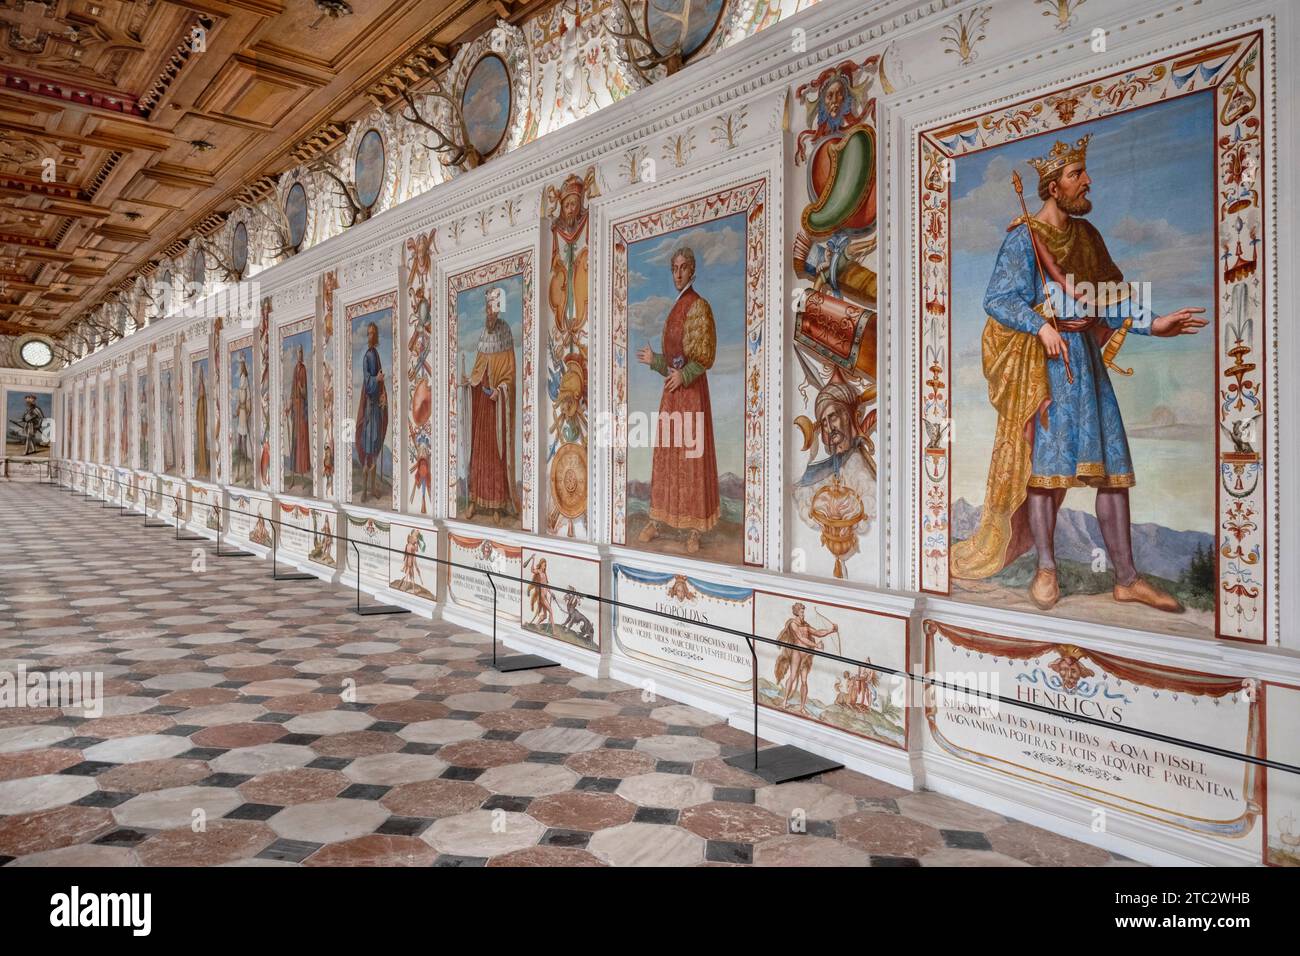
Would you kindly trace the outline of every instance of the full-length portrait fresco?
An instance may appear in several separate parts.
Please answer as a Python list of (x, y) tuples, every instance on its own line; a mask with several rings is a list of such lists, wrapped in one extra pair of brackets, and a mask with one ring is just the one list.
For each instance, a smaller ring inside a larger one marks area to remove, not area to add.
[(189, 424), (192, 457), (193, 477), (202, 480), (211, 480), (212, 466), (210, 447), (209, 414), (209, 359), (204, 357), (191, 361), (191, 404)]
[(796, 520), (788, 523), (792, 546), (791, 567), (807, 573), (872, 582), (877, 576), (877, 256), (875, 100), (871, 97), (878, 57), (859, 62), (845, 61), (795, 88), (795, 100), (802, 105), (805, 127), (796, 138), (794, 166), (798, 221), (790, 252), (797, 290), (793, 341), (787, 347), (796, 362), (789, 370), (787, 392), (793, 436), (798, 450), (787, 463), (787, 479)]
[(766, 380), (762, 362), (765, 309), (765, 181), (757, 181), (613, 224), (614, 447), (627, 451), (614, 457), (614, 540), (650, 550), (735, 563), (759, 563), (764, 546), (763, 427), (757, 419)]
[(1241, 164), (1258, 162), (1258, 103), (1241, 95), (1259, 77), (1259, 43), (1248, 37), (923, 135), (924, 421), (925, 522), (922, 563), (924, 580), (973, 600), (1176, 633), (1261, 639), (1263, 623), (1261, 448), (1262, 380), (1245, 359), (1255, 350), (1262, 290), (1257, 243), (1262, 215), (1257, 176), (1243, 184)]
[(11, 389), (7, 392), (5, 406), (6, 440), (6, 454), (14, 457), (43, 458), (49, 457), (53, 428), (53, 394), (48, 391), (34, 391)]
[(174, 379), (174, 372), (171, 361), (163, 360), (158, 364), (158, 379), (160, 438), (162, 453), (162, 471), (167, 474), (176, 474), (176, 393)]
[(532, 452), (534, 407), (532, 389), (534, 359), (524, 351), (533, 336), (532, 256), (526, 252), (450, 277), (448, 292), (454, 376), (452, 402), (456, 423), (451, 448), (455, 516), (501, 527), (530, 528), (532, 492), (527, 485), (535, 467)]
[(147, 369), (139, 372), (136, 378), (136, 390), (137, 446), (138, 464), (141, 469), (150, 470), (154, 467), (152, 455), (153, 449), (153, 437), (150, 426), (151, 414), (151, 398), (149, 386), (149, 374)]
[(229, 355), (229, 432), (230, 440), (229, 455), (232, 483), (249, 488), (253, 483), (256, 448), (254, 422), (255, 381), (253, 375), (254, 362), (252, 341), (250, 337), (232, 344)]
[(390, 293), (375, 299), (350, 305), (347, 310), (348, 356), (347, 409), (354, 421), (351, 456), (350, 499), (354, 503), (379, 507), (395, 507), (394, 443), (390, 423), (390, 411), (395, 412), (397, 373), (394, 327), (397, 297)]
[(312, 429), (314, 419), (313, 380), (313, 331), (309, 319), (280, 330), (280, 454), (282, 471), (281, 484), (283, 491), (311, 495), (314, 487), (314, 449)]

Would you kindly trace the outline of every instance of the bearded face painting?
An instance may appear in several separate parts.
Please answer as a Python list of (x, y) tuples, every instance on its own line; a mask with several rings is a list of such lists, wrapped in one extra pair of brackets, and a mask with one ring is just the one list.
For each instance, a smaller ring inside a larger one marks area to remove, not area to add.
[(138, 444), (139, 466), (146, 470), (153, 468), (150, 426), (149, 376), (147, 372), (141, 372), (137, 378), (137, 388), (136, 403), (138, 426)]
[[(1031, 136), (991, 136), (977, 149), (959, 132), (945, 142), (963, 142), (951, 164), (951, 295), (940, 271), (927, 270), (926, 321), (932, 335), (951, 317), (951, 422), (941, 420), (935, 387), (945, 381), (942, 339), (927, 338), (926, 481), (951, 481), (950, 554), (946, 563), (952, 594), (983, 602), (1177, 634), (1213, 635), (1230, 609), (1240, 634), (1255, 627), (1249, 606), (1263, 588), (1242, 584), (1239, 608), (1226, 608), (1234, 585), (1219, 580), (1233, 565), (1219, 559), (1215, 516), (1228, 500), (1254, 501), (1250, 473), (1260, 462), (1253, 422), (1260, 414), (1254, 388), (1238, 389), (1228, 367), (1252, 350), (1253, 321), (1224, 324), (1223, 309), (1237, 299), (1246, 318), (1259, 296), (1254, 246), (1259, 199), (1254, 187), (1240, 195), (1221, 183), (1222, 149), (1251, 150), (1250, 101), (1221, 102), (1205, 78), (1246, 77), (1258, 67), (1244, 42), (1220, 47), (1179, 72), (1178, 63), (1151, 73), (1164, 81), (1122, 112), (1070, 102), (1070, 110), (1044, 110), (1050, 128)], [(924, 187), (944, 186), (940, 152), (922, 162)], [(952, 430), (951, 476), (943, 475), (948, 425)], [(1235, 564), (1251, 579), (1258, 556)], [(1206, 467), (1227, 446), (1226, 465)], [(1161, 144), (1134, 151), (1135, 142)], [(1064, 114), (1074, 123), (1053, 125)]]

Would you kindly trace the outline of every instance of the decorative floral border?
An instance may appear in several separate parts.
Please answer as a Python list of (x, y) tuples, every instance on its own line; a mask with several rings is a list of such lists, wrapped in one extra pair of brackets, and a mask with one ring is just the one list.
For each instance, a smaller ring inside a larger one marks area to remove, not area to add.
[[(335, 359), (334, 316), (333, 310), (334, 294), (339, 285), (337, 270), (329, 270), (321, 274), (321, 288), (318, 333), (322, 358), (320, 432), (321, 436), (323, 493), (326, 498), (334, 498), (336, 494), (336, 474), (338, 467), (335, 445), (337, 430), (334, 377)], [(334, 460), (333, 470), (324, 469), (324, 459), (328, 457)]]
[[(351, 362), (351, 323), (356, 317), (385, 309), (391, 310), (391, 363), (386, 370), (386, 377), (393, 386), (389, 414), (393, 469), (391, 495), (391, 504), (394, 511), (400, 509), (400, 479), (396, 464), (403, 459), (399, 453), (398, 408), (396, 386), (400, 378), (398, 362), (399, 316), (396, 290), (349, 304), (345, 309), (344, 326), (338, 337), (343, 344), (342, 352), (346, 360), (339, 365), (345, 370), (346, 382), (344, 420), (354, 407), (354, 389)], [(336, 474), (342, 469), (346, 476), (342, 482), (346, 503), (353, 503), (351, 452), (349, 443), (346, 463), (335, 458), (334, 467)], [(332, 396), (326, 395), (326, 403), (330, 402)], [(334, 435), (332, 430), (326, 434)]]
[[(271, 371), (270, 356), (270, 326), (272, 314), (272, 301), (270, 297), (264, 297), (261, 302), (260, 319), (256, 334), (257, 340), (256, 357), (260, 418), (257, 424), (257, 458), (254, 463), (254, 488), (269, 492), (274, 486), (275, 468), (270, 410)], [(261, 457), (264, 450), (268, 453), (267, 473), (263, 474), (260, 468)]]
[(535, 532), (536, 519), (534, 505), (537, 466), (535, 444), (536, 357), (533, 347), (535, 332), (534, 284), (535, 266), (534, 250), (530, 248), (448, 276), (446, 282), (447, 336), (447, 400), (448, 418), (447, 471), (449, 502), (448, 511), (454, 518), (456, 511), (458, 477), (457, 462), (459, 423), (457, 375), (457, 297), (461, 292), (521, 274), (524, 280), (522, 329), (520, 346), (522, 359), (520, 468), (518, 478), (522, 485), (520, 508), (521, 531)]
[[(952, 158), (1210, 89), (1214, 89), (1217, 216), (1215, 236), (1217, 313), (1213, 327), (1217, 356), (1216, 474), (1218, 479), (1216, 637), (1263, 644), (1268, 638), (1268, 527), (1276, 505), (1266, 495), (1269, 449), (1274, 440), (1267, 413), (1274, 400), (1265, 391), (1265, 378), (1277, 365), (1265, 272), (1273, 254), (1265, 243), (1273, 228), (1263, 190), (1274, 181), (1272, 171), (1264, 176), (1266, 119), (1263, 108), (1265, 34), (1258, 30), (1219, 39), (1215, 43), (917, 132), (919, 206), (913, 268), (920, 281), (913, 304), (917, 347), (918, 435), (942, 434), (915, 447), (919, 491), (917, 575), (922, 592), (949, 594), (951, 429), (951, 353), (948, 291), (951, 285), (951, 192), (943, 170)], [(1263, 423), (1249, 451), (1225, 450), (1220, 433), (1255, 416)]]
[[(433, 253), (436, 249), (437, 234), (437, 229), (406, 239), (403, 253), (407, 279), (406, 295), (408, 328), (406, 342), (406, 381), (407, 385), (406, 420), (407, 437), (405, 454), (408, 482), (407, 502), (404, 510), (413, 514), (417, 500), (420, 506), (419, 514), (428, 515), (434, 507), (432, 481), (434, 464), (433, 459), (432, 421), (433, 417), (432, 368), (435, 347), (433, 329), (434, 298), (433, 283)], [(416, 420), (421, 388), (425, 392), (423, 402), (428, 414), (422, 424)], [(427, 304), (426, 316), (422, 318), (417, 305), (421, 297)]]
[(669, 206), (616, 221), (610, 227), (612, 278), (610, 294), (611, 336), (611, 397), (615, 416), (612, 464), (612, 542), (626, 545), (627, 494), (628, 294), (628, 244), (739, 213), (746, 213), (745, 319), (744, 469), (745, 494), (743, 536), (743, 563), (748, 566), (763, 566), (766, 552), (766, 477), (767, 421), (765, 412), (767, 384), (764, 331), (768, 316), (768, 180), (764, 177), (740, 185), (711, 192)]

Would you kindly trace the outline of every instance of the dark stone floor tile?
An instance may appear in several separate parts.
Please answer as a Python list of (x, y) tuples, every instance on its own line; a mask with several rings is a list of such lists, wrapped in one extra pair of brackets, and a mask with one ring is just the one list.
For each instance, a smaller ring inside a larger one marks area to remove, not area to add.
[(727, 863), (748, 864), (753, 863), (753, 847), (749, 844), (710, 840), (706, 843), (705, 857), (706, 861)]

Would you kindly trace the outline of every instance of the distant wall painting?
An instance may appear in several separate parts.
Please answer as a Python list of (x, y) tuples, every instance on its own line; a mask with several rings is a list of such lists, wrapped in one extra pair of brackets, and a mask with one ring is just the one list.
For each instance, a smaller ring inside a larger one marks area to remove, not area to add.
[(676, 52), (684, 61), (702, 50), (714, 36), (728, 6), (727, 0), (645, 0), (643, 14), (645, 30), (656, 53), (663, 57)]
[(53, 393), (49, 391), (16, 389), (11, 387), (6, 391), (5, 412), (6, 436), (5, 452), (9, 457), (48, 458), (53, 438)]
[[(1143, 662), (1068, 644), (1020, 640), (926, 620), (926, 672), (965, 686), (978, 674), (974, 689), (1048, 707), (1060, 717), (955, 692), (929, 694), (925, 702), (928, 744), (957, 759), (1202, 834), (1238, 841), (1252, 834), (1260, 807), (1263, 769), (1238, 760), (1137, 737), (1122, 730), (1131, 727), (1197, 741), (1230, 752), (1261, 756), (1259, 694), (1242, 678), (1203, 673)], [(1072, 718), (1081, 714), (1109, 725), (1082, 724)]]
[[(1268, 767), (1266, 784), (1264, 862), (1274, 866), (1300, 867), (1300, 775)], [(1264, 686), (1266, 723), (1265, 742), (1266, 756), (1271, 760), (1300, 767), (1300, 687), (1269, 683)]]
[(281, 486), (284, 492), (312, 495), (314, 487), (314, 446), (312, 425), (314, 418), (314, 364), (312, 319), (294, 323), (279, 330), (280, 394), (280, 452), (282, 473)]
[(363, 208), (368, 209), (376, 204), (384, 182), (386, 159), (383, 137), (377, 129), (369, 129), (361, 138), (357, 148), (354, 163), (354, 173), (357, 199)]
[[(491, 615), (495, 603), (497, 618), (519, 623), (522, 597), (520, 582), (522, 571), (522, 548), (480, 538), (448, 533), (448, 559), (451, 563), (447, 575), (447, 595), (452, 603)], [(490, 579), (486, 572), (491, 571), (494, 576)]]
[(229, 428), (230, 442), (229, 453), (231, 480), (234, 485), (245, 487), (253, 485), (256, 452), (254, 406), (256, 385), (253, 373), (254, 365), (252, 336), (246, 336), (231, 343), (229, 350), (230, 424)]
[(174, 372), (171, 360), (162, 360), (158, 363), (160, 438), (162, 453), (162, 469), (165, 474), (177, 474), (176, 457), (176, 393), (174, 379)]
[(761, 180), (614, 223), (612, 279), (614, 442), (627, 450), (614, 456), (614, 543), (717, 561), (762, 564), (765, 550), (764, 506), (765, 444), (762, 418), (766, 383), (763, 336), (766, 314), (766, 180)]
[(113, 384), (111, 379), (106, 379), (102, 384), (102, 413), (100, 435), (99, 461), (103, 464), (109, 464), (113, 461), (114, 449), (114, 430), (115, 418), (113, 404)]
[(389, 415), (398, 409), (395, 390), (398, 380), (395, 329), (397, 299), (394, 292), (348, 305), (345, 316), (348, 338), (348, 369), (346, 410), (353, 420), (348, 498), (353, 504), (397, 509), (394, 443)]
[(1252, 34), (921, 134), (921, 361), (922, 587), (970, 600), (1170, 633), (1260, 641), (1267, 639), (1266, 373), (1270, 367), (1264, 281), (1268, 171), (1262, 149), (1262, 40)]
[(584, 538), (587, 534), (588, 474), (589, 288), (588, 199), (597, 194), (595, 167), (590, 167), (583, 178), (570, 174), (559, 188), (547, 187), (545, 198), (549, 213), (551, 250), (548, 295), (550, 318), (547, 345), (547, 394), (550, 401), (546, 425), (547, 498), (546, 527), (549, 532)]
[(448, 304), (452, 375), (450, 403), (453, 426), (449, 444), (450, 479), (455, 513), (461, 519), (502, 527), (531, 530), (534, 526), (532, 477), (534, 472), (535, 364), (531, 351), (534, 340), (533, 253), (521, 252), (448, 278)]
[(91, 439), (90, 444), (90, 461), (99, 462), (102, 447), (101, 432), (101, 421), (98, 413), (99, 405), (99, 387), (97, 383), (92, 382), (89, 388), (90, 397), (89, 408), (90, 430)]
[(423, 515), (428, 514), (432, 503), (433, 413), (432, 376), (433, 342), (432, 314), (433, 296), (432, 254), (436, 241), (436, 231), (410, 237), (405, 244), (408, 328), (405, 341), (407, 392), (406, 452), (408, 487), (406, 510)]
[(509, 73), (505, 61), (494, 53), (487, 53), (474, 64), (466, 80), (461, 100), (461, 106), (467, 140), (482, 158), (492, 155), (500, 146), (509, 127), (512, 113), (512, 91)]
[(786, 398), (797, 452), (789, 457), (787, 477), (795, 517), (788, 524), (792, 550), (803, 573), (872, 582), (878, 579), (877, 464), (877, 254), (875, 101), (871, 95), (878, 57), (859, 62), (845, 61), (796, 88), (795, 98), (802, 108), (804, 128), (795, 139), (793, 191), (798, 225), (794, 232), (791, 260), (797, 288), (806, 290), (797, 303)]
[[(618, 564), (613, 565), (614, 599), (620, 603), (611, 610), (616, 652), (635, 661), (671, 670), (726, 689), (748, 691), (752, 685), (752, 655), (745, 635), (752, 633), (754, 593), (753, 589), (705, 580), (692, 575), (654, 571)], [(642, 608), (661, 612), (657, 614), (646, 613)]]
[(428, 601), (435, 601), (439, 568), (436, 561), (426, 560), (437, 557), (437, 532), (432, 529), (393, 523), (390, 530), (389, 548), (400, 551), (400, 556), (389, 551), (390, 567), (389, 587)]
[(205, 356), (190, 361), (191, 375), (190, 391), (192, 398), (188, 422), (190, 435), (192, 475), (196, 480), (211, 481), (212, 469), (210, 447), (209, 414), (209, 381), (210, 377), (209, 358)]
[(209, 401), (209, 416), (210, 480), (219, 484), (226, 483), (224, 449), (226, 444), (225, 429), (225, 389), (223, 383), (225, 364), (222, 359), (222, 332), (224, 321), (221, 316), (217, 316), (212, 320), (209, 353), (212, 359), (209, 367), (210, 378), (208, 383)]
[(130, 415), (130, 399), (128, 373), (125, 369), (117, 384), (118, 392), (117, 400), (118, 414), (118, 444), (116, 461), (124, 467), (129, 466), (131, 462), (130, 449), (131, 420)]
[(336, 343), (334, 333), (334, 295), (338, 285), (337, 271), (331, 270), (323, 274), (321, 280), (321, 309), (318, 326), (322, 352), (321, 375), (322, 385), (321, 420), (322, 478), (325, 496), (332, 499), (335, 495), (335, 471), (336, 415), (334, 381), (335, 356)]
[(137, 374), (136, 381), (136, 410), (138, 439), (137, 446), (137, 465), (143, 470), (152, 470), (154, 466), (152, 455), (153, 447), (150, 425), (152, 403), (150, 388), (150, 377), (147, 368)]
[[(866, 611), (805, 596), (755, 591), (754, 633), (795, 647), (757, 643), (760, 704), (904, 750), (906, 746), (906, 687), (897, 678), (881, 674), (866, 665), (875, 664), (906, 672), (908, 664), (908, 625), (907, 618)], [(859, 663), (855, 666), (802, 651), (801, 649), (822, 650)]]
[(255, 469), (256, 477), (256, 487), (261, 490), (271, 489), (272, 431), (275, 421), (271, 415), (271, 319), (272, 307), (270, 297), (265, 297), (261, 303), (261, 315), (257, 332), (258, 361), (257, 366), (259, 406), (258, 429), (260, 433)]
[(601, 606), (599, 601), (585, 595), (602, 596), (600, 562), (571, 555), (524, 547), (522, 557), (522, 567), (525, 583), (522, 596), (521, 621), (524, 630), (598, 653), (601, 648)]

